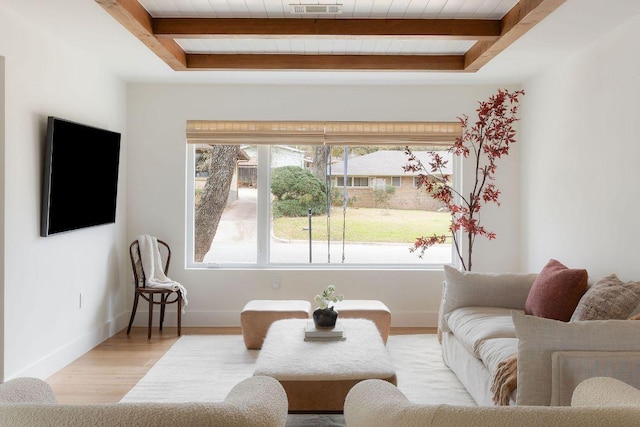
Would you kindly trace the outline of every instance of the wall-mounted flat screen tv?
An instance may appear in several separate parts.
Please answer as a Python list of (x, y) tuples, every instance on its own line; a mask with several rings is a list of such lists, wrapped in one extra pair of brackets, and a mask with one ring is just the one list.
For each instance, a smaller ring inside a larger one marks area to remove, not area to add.
[(53, 234), (115, 222), (120, 146), (121, 137), (120, 133), (93, 127), (54, 117), (49, 117), (46, 136), (41, 219), (41, 236), (45, 237)]

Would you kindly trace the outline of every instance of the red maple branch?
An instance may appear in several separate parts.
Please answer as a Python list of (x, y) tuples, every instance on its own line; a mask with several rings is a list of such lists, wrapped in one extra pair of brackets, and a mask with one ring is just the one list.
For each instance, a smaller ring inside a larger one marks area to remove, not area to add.
[[(405, 172), (419, 172), (417, 182), (418, 187), (423, 187), (432, 198), (441, 202), (450, 212), (452, 220), (449, 228), (457, 255), (463, 269), (471, 271), (473, 248), (477, 235), (492, 240), (496, 238), (496, 233), (487, 230), (481, 225), (480, 216), (481, 208), (488, 203), (500, 205), (499, 198), (501, 191), (493, 184), (497, 167), (496, 160), (508, 155), (511, 144), (515, 143), (515, 134), (514, 123), (518, 120), (517, 116), (519, 96), (524, 95), (524, 91), (520, 90), (511, 93), (507, 90), (499, 89), (496, 94), (491, 96), (487, 101), (480, 101), (477, 110), (477, 120), (470, 126), (468, 116), (457, 117), (462, 127), (462, 134), (448, 150), (452, 154), (466, 158), (472, 155), (475, 163), (475, 180), (472, 191), (466, 197), (454, 188), (448, 175), (444, 173), (448, 161), (434, 151), (429, 152), (431, 159), (426, 167), (407, 146), (405, 151), (408, 157), (408, 164), (404, 166)], [(422, 258), (426, 250), (433, 245), (444, 243), (448, 236), (434, 235), (430, 237), (418, 237), (410, 252), (418, 251)], [(466, 258), (462, 253), (462, 247), (459, 238), (460, 233), (467, 236)]]

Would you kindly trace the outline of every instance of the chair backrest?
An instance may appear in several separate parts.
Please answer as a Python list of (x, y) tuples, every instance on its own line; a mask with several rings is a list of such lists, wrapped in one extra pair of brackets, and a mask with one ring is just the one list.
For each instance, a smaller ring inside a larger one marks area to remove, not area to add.
[[(134, 240), (131, 244), (129, 249), (132, 268), (136, 288), (146, 286), (146, 277), (142, 265), (139, 245), (138, 240)], [(159, 249), (161, 254), (161, 258), (164, 259), (164, 271), (165, 275), (168, 275), (169, 265), (171, 257), (171, 249), (167, 243), (159, 239), (157, 239)]]

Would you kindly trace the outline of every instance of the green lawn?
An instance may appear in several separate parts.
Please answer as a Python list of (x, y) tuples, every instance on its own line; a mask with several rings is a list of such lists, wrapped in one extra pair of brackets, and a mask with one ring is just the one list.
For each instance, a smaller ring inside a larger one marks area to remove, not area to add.
[[(359, 242), (382, 242), (413, 243), (417, 237), (424, 236), (447, 234), (451, 219), (449, 212), (434, 212), (414, 210), (401, 210), (362, 208), (348, 208), (346, 215), (346, 241)], [(304, 230), (308, 225), (308, 217), (294, 218), (283, 218), (274, 219), (273, 229), (275, 236), (282, 239), (301, 240), (308, 240), (308, 230)], [(333, 208), (331, 215), (331, 241), (342, 241), (343, 214), (342, 208)], [(327, 240), (327, 221), (326, 216), (313, 216), (312, 221), (312, 240)]]

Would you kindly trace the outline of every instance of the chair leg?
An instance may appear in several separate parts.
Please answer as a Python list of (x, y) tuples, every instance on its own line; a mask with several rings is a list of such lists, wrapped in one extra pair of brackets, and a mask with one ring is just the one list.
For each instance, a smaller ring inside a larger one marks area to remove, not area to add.
[(148, 329), (148, 339), (151, 339), (152, 331), (152, 321), (153, 313), (154, 297), (153, 293), (149, 293), (149, 308)]
[(137, 309), (139, 297), (139, 293), (136, 291), (135, 293), (133, 306), (129, 324), (128, 325), (127, 331), (127, 335), (129, 335), (135, 316)]
[(166, 301), (167, 299), (168, 294), (161, 294), (161, 302), (160, 315), (160, 319), (159, 330), (162, 331), (163, 329), (163, 324), (165, 316)]
[(180, 291), (178, 291), (177, 316), (177, 335), (181, 337), (181, 324), (182, 304), (183, 300), (182, 299), (182, 295)]

